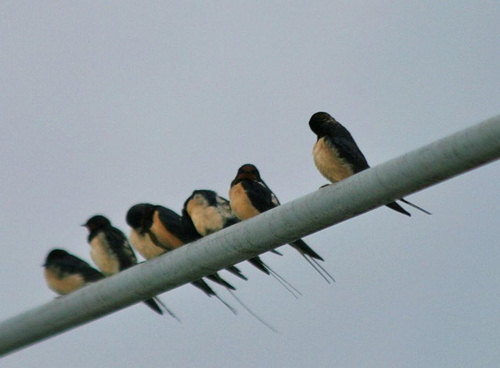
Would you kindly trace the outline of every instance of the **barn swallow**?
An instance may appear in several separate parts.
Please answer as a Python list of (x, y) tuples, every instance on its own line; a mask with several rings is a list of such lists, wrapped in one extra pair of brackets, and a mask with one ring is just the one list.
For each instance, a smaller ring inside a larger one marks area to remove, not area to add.
[[(159, 205), (155, 205), (152, 218), (152, 224), (150, 228), (149, 235), (155, 244), (167, 250), (172, 250), (190, 242), (197, 240), (201, 237), (194, 229), (186, 227), (183, 223), (180, 215), (173, 211), (165, 207)], [(223, 286), (232, 290), (235, 290), (234, 286), (226, 281), (216, 273), (205, 276), (209, 279)], [(246, 279), (245, 275), (242, 275), (240, 270), (233, 266), (228, 268), (229, 271), (241, 278)]]
[[(220, 196), (215, 192), (211, 190), (195, 190), (189, 198), (185, 201), (182, 212), (183, 223), (189, 228), (194, 226), (196, 232), (201, 236), (205, 236), (241, 221), (233, 212), (228, 200)], [(280, 252), (273, 250), (272, 252), (282, 256)], [(257, 267), (266, 273), (264, 269)]]
[(164, 248), (157, 246), (150, 237), (149, 230), (152, 224), (152, 217), (154, 206), (148, 203), (141, 203), (131, 207), (126, 214), (126, 222), (131, 228), (129, 236), (130, 242), (133, 247), (141, 256), (147, 260), (157, 257), (167, 251)]
[[(243, 221), (280, 205), (278, 198), (265, 183), (262, 179), (258, 170), (253, 164), (245, 164), (240, 167), (235, 178), (231, 183), (229, 194), (231, 207), (234, 214)], [(318, 264), (317, 260), (324, 261), (322, 257), (306, 244), (301, 238), (290, 243), (291, 246), (296, 249), (327, 282), (333, 281), (333, 277)]]
[[(135, 249), (146, 259), (150, 259), (158, 256), (161, 254), (179, 247), (200, 237), (197, 233), (186, 231), (181, 218), (177, 213), (165, 207), (148, 203), (141, 203), (133, 206), (129, 209), (126, 216), (126, 220), (131, 228), (130, 239)], [(234, 313), (234, 309), (221, 299), (218, 295), (202, 278), (191, 283), (202, 291), (207, 295), (216, 297)], [(206, 276), (211, 280), (224, 286), (231, 290), (236, 288), (221, 278), (218, 274)], [(238, 268), (234, 267), (236, 275), (239, 272)]]
[(234, 224), (240, 221), (232, 211), (228, 200), (218, 195), (215, 191), (209, 190), (194, 190), (190, 197), (188, 197), (184, 203), (182, 214), (183, 221), (191, 221), (197, 232), (202, 236), (206, 236), (210, 234)]
[[(182, 220), (187, 228), (194, 228), (195, 231), (202, 236), (206, 236), (241, 221), (232, 211), (228, 200), (218, 195), (215, 191), (209, 190), (194, 190), (190, 197), (187, 198), (184, 204), (182, 212)], [(248, 262), (267, 275), (271, 275), (296, 297), (300, 292), (281, 276), (264, 263), (260, 257), (257, 256), (248, 260)]]
[[(195, 235), (187, 236), (179, 216), (173, 211), (165, 207), (154, 205), (150, 203), (140, 203), (131, 207), (127, 213), (126, 220), (131, 228), (130, 233), (130, 241), (135, 249), (146, 259), (154, 258), (164, 253), (179, 247), (193, 239)], [(211, 295), (215, 294), (206, 283), (201, 280), (196, 282), (196, 286)], [(159, 213), (161, 213), (163, 221), (169, 225), (165, 226), (161, 224)], [(153, 230), (153, 225), (156, 217), (156, 225)]]
[[(340, 181), (370, 167), (366, 159), (353, 138), (347, 129), (326, 112), (317, 112), (310, 117), (309, 125), (311, 129), (317, 136), (317, 140), (313, 148), (313, 158), (316, 166), (322, 175), (333, 183)], [(407, 216), (411, 216), (411, 214), (395, 202), (387, 203), (386, 206)], [(402, 198), (399, 200), (425, 213), (431, 215), (429, 212)]]
[(86, 262), (62, 249), (52, 249), (47, 256), (44, 265), (44, 276), (48, 286), (52, 290), (61, 295), (66, 295), (88, 284), (99, 280), (105, 277), (102, 273), (92, 267)]
[[(125, 235), (118, 229), (112, 226), (111, 222), (105, 217), (101, 215), (92, 216), (84, 225), (89, 231), (88, 242), (91, 248), (90, 254), (93, 261), (105, 276), (110, 276), (137, 264), (137, 259)], [(149, 307), (159, 314), (164, 314), (159, 305), (163, 305), (167, 312), (171, 313), (156, 296), (155, 297), (144, 301)]]
[[(203, 237), (230, 226), (240, 221), (232, 212), (230, 205), (228, 200), (218, 195), (215, 191), (209, 190), (194, 190), (191, 196), (185, 201), (182, 212), (182, 220), (186, 228), (191, 230)], [(258, 256), (248, 261), (260, 270), (269, 275), (273, 276), (290, 292), (297, 298), (296, 293), (301, 294), (292, 286), (278, 274), (268, 267)], [(274, 332), (278, 331), (258, 315), (251, 309), (237, 296), (232, 291), (231, 294), (244, 309), (260, 322)]]

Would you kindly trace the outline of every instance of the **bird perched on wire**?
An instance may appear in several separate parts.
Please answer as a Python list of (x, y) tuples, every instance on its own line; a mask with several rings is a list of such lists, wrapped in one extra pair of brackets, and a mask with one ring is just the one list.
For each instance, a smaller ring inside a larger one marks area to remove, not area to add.
[[(220, 196), (215, 192), (211, 190), (195, 190), (189, 198), (185, 201), (182, 212), (182, 219), (184, 226), (189, 233), (195, 233), (199, 236), (206, 236), (216, 232), (234, 224), (240, 221), (232, 212), (228, 200)], [(258, 257), (249, 260), (250, 263), (265, 273), (273, 276), (293, 295), (297, 298), (296, 293), (301, 294), (277, 273), (276, 273)], [(240, 305), (259, 321), (274, 332), (278, 331), (269, 324), (251, 309), (247, 305), (246, 303), (229, 290), (231, 295), (235, 298)]]
[[(132, 207), (127, 214), (127, 220), (134, 233), (134, 238), (139, 236), (141, 241), (137, 242), (139, 248), (146, 249), (146, 252), (157, 252), (158, 248), (164, 251), (170, 251), (202, 237), (193, 229), (185, 226), (180, 215), (164, 206), (142, 203)], [(216, 274), (206, 276), (215, 282), (234, 290), (235, 288)], [(245, 280), (247, 279), (237, 267), (228, 267), (228, 271)], [(157, 247), (153, 249), (152, 245)]]
[(183, 206), (182, 215), (183, 223), (192, 224), (197, 232), (203, 237), (239, 222), (239, 220), (232, 211), (228, 200), (218, 195), (215, 191), (209, 190), (194, 190), (192, 194), (186, 200)]
[[(200, 236), (206, 236), (241, 221), (232, 211), (228, 200), (218, 195), (215, 191), (209, 190), (194, 190), (190, 197), (187, 198), (183, 206), (182, 215), (182, 220), (186, 228), (190, 228), (197, 232)], [(247, 260), (255, 267), (266, 274), (274, 277), (289, 291), (295, 296), (301, 293), (287, 281), (267, 265), (263, 261), (259, 256), (257, 256)]]
[(84, 286), (102, 279), (105, 277), (102, 273), (92, 267), (86, 262), (62, 249), (53, 249), (48, 253), (44, 265), (44, 276), (49, 288), (60, 295), (66, 295)]
[[(126, 237), (122, 231), (112, 226), (111, 222), (105, 217), (101, 215), (94, 215), (83, 225), (89, 230), (88, 241), (91, 248), (90, 254), (93, 261), (105, 276), (110, 276), (137, 264), (137, 259)], [(160, 306), (161, 304), (167, 312), (177, 319), (177, 317), (156, 297), (144, 301), (151, 309), (160, 314), (164, 314)]]
[[(322, 175), (333, 183), (340, 181), (370, 167), (365, 157), (357, 145), (355, 141), (347, 129), (326, 112), (317, 112), (310, 117), (309, 125), (311, 129), (317, 136), (317, 140), (313, 148), (313, 158), (316, 166)], [(411, 214), (395, 202), (389, 202), (386, 206), (407, 216), (411, 216)], [(414, 204), (402, 198), (399, 200), (425, 213), (431, 215), (429, 212)]]
[[(193, 234), (198, 234), (198, 236), (205, 236), (241, 221), (233, 212), (228, 200), (218, 195), (215, 191), (209, 190), (195, 190), (189, 198), (185, 201), (182, 212), (182, 219), (185, 226), (189, 233)], [(255, 257), (255, 259), (249, 260), (256, 267), (267, 273), (263, 264), (259, 261), (259, 257)], [(275, 250), (271, 251), (276, 254), (281, 255), (282, 254)]]
[(154, 208), (154, 205), (147, 203), (141, 203), (133, 206), (127, 211), (126, 218), (126, 222), (131, 228), (129, 235), (130, 242), (133, 247), (141, 256), (147, 260), (157, 257), (167, 251), (164, 248), (157, 245), (155, 243), (151, 238), (149, 232), (152, 225)]
[[(231, 184), (229, 192), (230, 204), (232, 210), (237, 217), (242, 220), (248, 219), (275, 207), (279, 206), (280, 204), (276, 196), (262, 179), (258, 170), (253, 164), (246, 164), (241, 166)], [(296, 249), (327, 282), (334, 281), (333, 277), (316, 261), (320, 260), (323, 261), (323, 258), (305, 243), (301, 238), (290, 243), (291, 246)]]
[[(131, 228), (130, 237), (133, 246), (144, 258), (149, 259), (154, 258), (163, 253), (177, 248), (196, 239), (200, 238), (200, 235), (191, 231), (187, 231), (180, 216), (173, 211), (165, 207), (148, 203), (140, 203), (131, 207), (128, 211), (126, 217), (126, 221)], [(191, 282), (193, 285), (200, 289), (208, 295), (216, 297), (234, 313), (236, 311), (219, 297), (217, 293), (202, 279)], [(234, 286), (230, 284), (216, 273), (206, 277), (213, 281), (231, 290), (235, 290)], [(228, 269), (236, 275), (246, 280), (246, 277), (235, 267)]]

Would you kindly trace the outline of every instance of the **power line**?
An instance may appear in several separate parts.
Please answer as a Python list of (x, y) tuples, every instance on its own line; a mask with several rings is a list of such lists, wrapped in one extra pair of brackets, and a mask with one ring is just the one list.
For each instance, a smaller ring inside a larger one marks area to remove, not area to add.
[(299, 238), (346, 220), (359, 214), (440, 182), (494, 160), (500, 158), (500, 115), (486, 121), (362, 172), (334, 185), (328, 186), (252, 218), (120, 273), (6, 320), (0, 323), (0, 356), (93, 320), (153, 296), (190, 282)]

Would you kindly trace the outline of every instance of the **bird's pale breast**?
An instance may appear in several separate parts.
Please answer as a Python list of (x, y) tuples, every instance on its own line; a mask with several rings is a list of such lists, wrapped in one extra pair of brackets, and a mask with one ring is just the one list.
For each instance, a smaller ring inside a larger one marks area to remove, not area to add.
[(188, 212), (198, 233), (203, 236), (210, 234), (223, 228), (224, 224), (224, 220), (216, 207), (212, 206), (203, 207), (194, 205), (190, 207), (188, 203)]
[(172, 249), (180, 247), (184, 244), (181, 240), (165, 228), (165, 226), (161, 223), (158, 212), (156, 211), (153, 217), (153, 223), (151, 227), (152, 232), (160, 243), (167, 249)]
[(157, 257), (165, 252), (165, 250), (155, 245), (148, 234), (140, 235), (136, 230), (132, 229), (129, 236), (130, 242), (134, 248), (141, 256), (147, 260)]
[(45, 269), (44, 274), (47, 284), (50, 289), (61, 295), (65, 295), (74, 291), (80, 288), (86, 284), (85, 280), (83, 278), (80, 274), (69, 274), (60, 272), (50, 269)]
[(261, 213), (252, 205), (252, 204), (245, 191), (241, 183), (239, 183), (233, 186), (232, 186), (229, 192), (230, 202), (231, 208), (234, 214), (242, 220), (244, 220), (255, 216)]
[(354, 174), (354, 173), (351, 167), (345, 160), (340, 157), (336, 148), (323, 137), (316, 142), (313, 148), (313, 158), (316, 166), (323, 176), (332, 182), (338, 182)]
[(112, 251), (107, 241), (104, 233), (99, 233), (94, 237), (90, 243), (91, 249), (90, 254), (93, 261), (101, 271), (104, 275), (109, 276), (118, 273), (120, 270), (120, 266), (119, 261), (117, 257)]

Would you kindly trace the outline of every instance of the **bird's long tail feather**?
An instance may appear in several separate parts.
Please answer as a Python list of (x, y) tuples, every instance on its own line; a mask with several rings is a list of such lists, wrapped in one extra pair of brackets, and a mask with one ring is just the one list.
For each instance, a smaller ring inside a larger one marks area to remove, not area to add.
[(274, 278), (288, 291), (298, 300), (298, 295), (302, 296), (302, 293), (292, 285), (285, 279), (271, 268), (270, 266), (263, 262), (261, 258), (257, 256), (247, 261), (258, 269), (268, 275), (270, 275)]
[(144, 303), (151, 309), (162, 316), (163, 312), (159, 305), (157, 303), (154, 299), (146, 299), (148, 300), (144, 300)]
[(311, 258), (317, 259), (323, 261), (325, 260), (321, 257), (321, 256), (305, 243), (301, 238), (290, 243), (291, 246), (295, 248), (300, 252), (307, 255)]
[(326, 269), (321, 266), (317, 260), (313, 258), (309, 258), (305, 253), (300, 252), (301, 254), (304, 258), (316, 271), (328, 284), (330, 284), (336, 280), (333, 277)]
[(224, 305), (234, 314), (236, 315), (237, 314), (237, 310), (221, 298), (206, 282), (201, 279), (193, 282), (191, 283), (195, 286), (205, 292), (206, 295), (210, 297), (213, 296), (216, 298)]
[(398, 204), (395, 202), (391, 202), (387, 204), (386, 205), (386, 206), (402, 214), (406, 215), (410, 217), (411, 215), (411, 214)]
[(240, 269), (233, 265), (226, 268), (226, 270), (230, 272), (236, 276), (246, 281), (249, 279), (242, 273)]
[(232, 290), (236, 290), (236, 288), (232, 285), (226, 281), (216, 273), (211, 275), (205, 276), (209, 279), (216, 283)]
[(152, 298), (165, 309), (164, 310), (168, 313), (168, 314), (179, 322), (181, 322), (181, 320), (165, 305), (162, 301), (162, 300), (157, 297)]
[(235, 292), (230, 289), (227, 289), (236, 301), (251, 315), (255, 318), (261, 323), (272, 331), (276, 333), (278, 333), (278, 331), (261, 317), (253, 311), (237, 296)]
[(406, 204), (411, 206), (429, 215), (433, 215), (430, 212), (410, 202), (403, 198), (402, 198), (399, 200)]
[(266, 264), (266, 266), (270, 272), (273, 277), (288, 291), (289, 291), (297, 300), (299, 296), (302, 296), (302, 293), (295, 287), (289, 282), (279, 274), (272, 269)]

